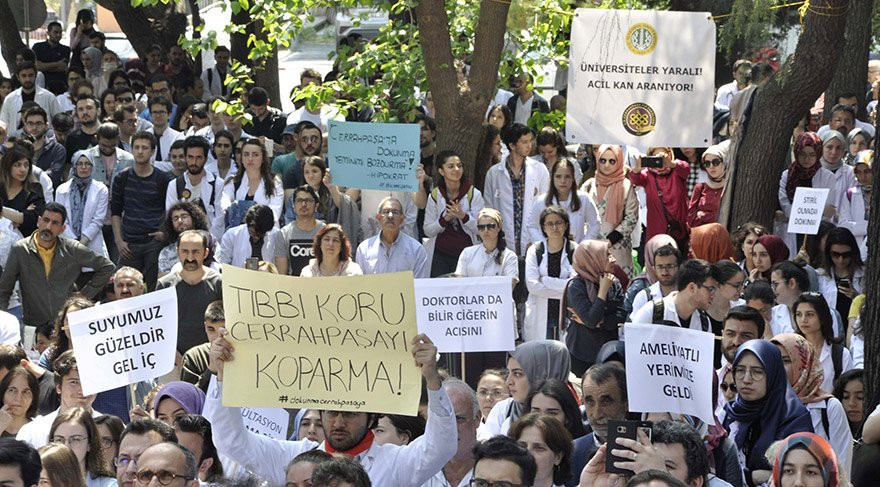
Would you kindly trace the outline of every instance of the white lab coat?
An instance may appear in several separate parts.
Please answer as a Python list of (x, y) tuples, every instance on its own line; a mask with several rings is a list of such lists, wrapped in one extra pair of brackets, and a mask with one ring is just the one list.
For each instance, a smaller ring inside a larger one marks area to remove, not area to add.
[[(251, 257), (251, 248), (250, 237), (246, 223), (230, 228), (223, 234), (216, 259), (219, 264), (230, 264), (237, 267), (244, 267), (247, 258)], [(264, 237), (264, 243), (261, 250), (262, 257), (261, 260), (272, 262), (274, 257), (274, 244), (276, 236), (279, 232), (279, 228), (272, 228)]]
[[(205, 171), (198, 186), (199, 192), (199, 198), (205, 206), (205, 212), (209, 222), (213, 222), (220, 213), (219, 208), (222, 193), (217, 187), (215, 174)], [(166, 212), (172, 206), (182, 200), (178, 198), (177, 189), (177, 178), (173, 178), (168, 184), (166, 192)], [(183, 173), (184, 183), (184, 189), (192, 192), (195, 188), (190, 180), (190, 173), (187, 171)]]
[[(787, 222), (791, 213), (792, 205), (788, 198), (786, 191), (786, 187), (788, 176), (787, 168), (782, 174), (780, 181), (778, 192), (778, 199), (781, 209), (785, 215), (785, 222), (775, 222), (774, 227), (774, 233), (785, 241), (789, 249), (791, 257), (798, 253), (796, 239), (796, 235), (788, 232)], [(837, 198), (836, 189), (837, 185), (834, 173), (820, 167), (812, 179), (812, 188), (826, 188), (830, 190), (828, 197), (826, 201), (826, 205), (832, 205), (836, 207)], [(830, 218), (822, 218), (828, 221), (833, 221), (834, 217)]]
[(832, 173), (834, 175), (835, 183), (835, 197), (834, 204), (838, 211), (838, 215), (835, 221), (839, 221), (840, 211), (842, 204), (842, 199), (846, 198), (846, 193), (848, 189), (857, 185), (857, 181), (854, 174), (854, 168), (844, 163), (837, 171)]
[(545, 244), (540, 266), (537, 262), (536, 245), (532, 245), (528, 250), (526, 255), (525, 278), (526, 284), (529, 294), (527, 302), (523, 328), (523, 341), (547, 339), (547, 323), (548, 303), (550, 299), (556, 299), (560, 301), (560, 317), (562, 312), (561, 307), (564, 290), (570, 277), (575, 276), (568, 253), (563, 249), (561, 258), (560, 277), (548, 277), (549, 250)]
[[(823, 270), (818, 271), (819, 285), (819, 291), (827, 302), (832, 312), (836, 309), (837, 301), (837, 284), (834, 276), (829, 274)], [(852, 287), (857, 295), (862, 293), (864, 288), (864, 268), (857, 268), (852, 278)], [(836, 336), (840, 336), (841, 330), (835, 329)], [(840, 318), (846, 320), (848, 316), (843, 316)]]
[[(218, 219), (223, 216), (224, 212), (236, 201), (242, 201), (246, 199), (248, 193), (249, 183), (248, 173), (245, 170), (242, 176), (241, 182), (236, 192), (234, 183), (231, 178), (224, 181), (218, 181), (217, 185), (222, 185), (221, 210), (218, 214)], [(276, 228), (281, 215), (283, 200), (283, 187), (281, 181), (275, 176), (275, 189), (272, 195), (266, 196), (265, 183), (261, 178), (259, 185), (254, 193), (253, 200), (258, 204), (268, 205), (273, 211)]]
[[(576, 212), (572, 210), (572, 203), (575, 195), (573, 191), (567, 201), (561, 202), (554, 198), (551, 204), (560, 206), (568, 212), (570, 232), (575, 243), (579, 243), (586, 239), (596, 239), (599, 233), (600, 225), (595, 204), (588, 194), (583, 192), (577, 192), (581, 207)], [(534, 201), (527, 224), (532, 243), (545, 240), (540, 225), (540, 214), (549, 206), (545, 203), (546, 193), (538, 196)]]
[[(22, 89), (19, 88), (9, 93), (3, 101), (2, 108), (0, 111), (0, 120), (6, 124), (7, 130), (10, 134), (16, 132), (21, 121), (21, 116), (20, 112), (22, 104)], [(47, 112), (48, 119), (50, 122), (53, 116), (62, 111), (55, 94), (37, 85), (34, 100), (34, 101)]]
[[(497, 210), (501, 213), (507, 248), (515, 251), (514, 212), (512, 183), (507, 170), (507, 158), (504, 158), (501, 162), (492, 166), (486, 174), (484, 198), (486, 202), (486, 206)], [(524, 254), (529, 245), (533, 240), (528, 228), (529, 214), (539, 196), (548, 191), (550, 182), (549, 173), (545, 165), (532, 158), (526, 158), (523, 170), (525, 181), (523, 204), (522, 227), (520, 242), (520, 251)]]
[(856, 238), (860, 245), (860, 251), (862, 259), (866, 261), (867, 255), (867, 221), (865, 218), (865, 204), (861, 186), (857, 184), (840, 198), (841, 205), (838, 209), (838, 226), (846, 228), (850, 230)]
[[(432, 191), (428, 195), (423, 228), (425, 234), (428, 238), (424, 245), (428, 256), (428, 262), (432, 262), (433, 252), (437, 237), (446, 229), (439, 223), (446, 211), (447, 200), (440, 191)], [(477, 215), (484, 207), (484, 202), (481, 191), (473, 187), (472, 198), (469, 199), (466, 194), (459, 202), (463, 211), (468, 214), (468, 220), (462, 226), (466, 234), (470, 236), (472, 244), (476, 244), (478, 240), (477, 229)], [(437, 199), (433, 199), (436, 193)]]
[[(89, 186), (84, 207), (81, 233), (89, 239), (88, 248), (98, 254), (108, 257), (108, 253), (102, 231), (103, 223), (107, 213), (109, 194), (108, 188), (102, 182), (93, 180)], [(57, 202), (65, 207), (68, 213), (68, 220), (62, 236), (78, 241), (71, 227), (69, 217), (71, 210), (70, 196), (72, 180), (68, 180), (59, 186), (56, 193)]]

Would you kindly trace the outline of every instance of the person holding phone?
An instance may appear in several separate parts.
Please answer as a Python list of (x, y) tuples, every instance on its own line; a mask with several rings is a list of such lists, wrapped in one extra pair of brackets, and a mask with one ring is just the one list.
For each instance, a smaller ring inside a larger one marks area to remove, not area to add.
[(95, 31), (94, 26), (94, 15), (91, 9), (86, 8), (78, 11), (77, 14), (74, 27), (70, 32), (70, 47), (72, 54), (70, 66), (83, 67), (81, 56), (83, 50), (91, 45), (89, 35)]
[[(819, 289), (831, 309), (837, 311), (842, 319), (848, 317), (853, 298), (864, 291), (864, 265), (855, 236), (848, 228), (838, 227), (831, 230), (827, 235), (824, 250), (823, 267), (818, 271), (819, 277)], [(846, 335), (847, 322), (843, 320), (844, 330), (834, 330), (841, 336)]]
[[(679, 249), (686, 249), (689, 236), (687, 221), (688, 212), (687, 183), (690, 168), (687, 162), (673, 159), (673, 149), (667, 147), (654, 147), (649, 149), (646, 156), (637, 157), (629, 176), (630, 181), (635, 185), (645, 188), (647, 211), (647, 228), (646, 241), (654, 236), (663, 233), (669, 234), (677, 241)], [(663, 160), (659, 166), (653, 163), (658, 156)], [(643, 164), (643, 161), (651, 164)]]
[(814, 432), (809, 412), (789, 385), (781, 354), (778, 348), (768, 341), (755, 339), (740, 345), (733, 362), (733, 374), (738, 393), (736, 399), (725, 406), (726, 417), (723, 424), (736, 444), (739, 460), (750, 485), (758, 485), (767, 482), (773, 470), (764, 454), (772, 443), (796, 432)]

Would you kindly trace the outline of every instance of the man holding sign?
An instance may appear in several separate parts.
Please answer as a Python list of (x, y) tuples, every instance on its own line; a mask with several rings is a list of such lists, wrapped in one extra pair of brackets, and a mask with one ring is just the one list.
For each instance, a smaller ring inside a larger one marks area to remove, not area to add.
[(443, 468), (457, 451), (457, 436), (456, 419), (449, 397), (442, 386), (436, 363), (437, 349), (425, 334), (416, 335), (411, 342), (412, 355), (427, 384), (428, 404), (428, 417), (425, 434), (406, 446), (375, 444), (370, 426), (377, 415), (373, 413), (327, 410), (321, 410), (325, 440), (320, 446), (309, 440), (286, 441), (269, 438), (246, 430), (238, 408), (221, 406), (224, 363), (232, 361), (234, 349), (226, 339), (225, 331), (212, 343), (209, 367), (218, 377), (211, 383), (203, 413), (209, 420), (215, 430), (225, 433), (214, 437), (217, 450), (252, 472), (278, 485), (285, 481), (285, 467), (298, 454), (316, 448), (332, 453), (341, 453), (352, 457), (364, 467), (374, 485), (386, 487), (421, 485)]

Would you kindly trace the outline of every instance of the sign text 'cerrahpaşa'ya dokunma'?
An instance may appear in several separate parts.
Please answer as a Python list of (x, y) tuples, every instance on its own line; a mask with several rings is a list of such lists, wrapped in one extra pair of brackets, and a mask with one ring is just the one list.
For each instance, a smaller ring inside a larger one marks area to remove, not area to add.
[(301, 278), (245, 270), (226, 265), (223, 274), (224, 306), (228, 339), (235, 348), (235, 360), (225, 364), (223, 405), (231, 406), (306, 408), (377, 412), (414, 415), (417, 410), (422, 376), (413, 361), (410, 342), (417, 333), (412, 273), (399, 273), (364, 276)]

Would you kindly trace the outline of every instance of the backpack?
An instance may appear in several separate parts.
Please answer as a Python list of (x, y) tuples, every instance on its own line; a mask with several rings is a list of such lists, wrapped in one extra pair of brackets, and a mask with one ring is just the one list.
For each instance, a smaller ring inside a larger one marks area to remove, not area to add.
[[(537, 243), (535, 248), (536, 252), (537, 265), (540, 266), (541, 262), (542, 263), (544, 251), (545, 250), (543, 240)], [(566, 256), (571, 263), (571, 258), (575, 250), (575, 244), (569, 239), (566, 244), (563, 248)]]
[[(673, 322), (664, 319), (665, 309), (665, 305), (662, 298), (653, 300), (653, 306), (652, 323), (670, 326), (681, 326)], [(700, 319), (702, 331), (707, 332), (711, 331), (708, 316), (703, 310), (696, 310)]]
[[(469, 207), (472, 201), (474, 193), (474, 188), (472, 184), (466, 195)], [(439, 198), (439, 188), (435, 186), (431, 192), (431, 196), (434, 202), (437, 202)]]
[[(236, 200), (227, 208), (224, 217), (224, 223), (225, 229), (242, 224), (248, 210), (253, 206), (257, 204), (255, 200)], [(234, 194), (237, 192), (241, 185), (241, 181), (237, 182), (233, 182), (234, 188)]]
[[(176, 178), (175, 177), (177, 200), (183, 201), (183, 194), (185, 190), (185, 184), (184, 175), (182, 174)], [(203, 198), (199, 198), (191, 202), (195, 203), (202, 208), (201, 209), (207, 213), (207, 209), (204, 202)], [(209, 202), (209, 204), (213, 206), (215, 201), (215, 184), (211, 184), (211, 192)]]

